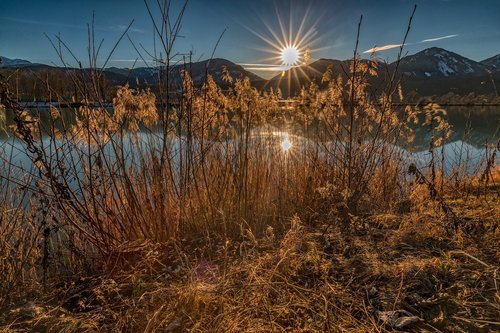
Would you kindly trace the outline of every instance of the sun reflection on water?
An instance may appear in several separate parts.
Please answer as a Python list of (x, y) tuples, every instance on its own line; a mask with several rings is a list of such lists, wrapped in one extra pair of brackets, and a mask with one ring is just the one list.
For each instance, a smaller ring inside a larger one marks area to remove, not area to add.
[(290, 141), (288, 133), (285, 133), (284, 135), (284, 139), (281, 143), (281, 147), (282, 149), (285, 153), (289, 151), (292, 147), (293, 146), (291, 141)]

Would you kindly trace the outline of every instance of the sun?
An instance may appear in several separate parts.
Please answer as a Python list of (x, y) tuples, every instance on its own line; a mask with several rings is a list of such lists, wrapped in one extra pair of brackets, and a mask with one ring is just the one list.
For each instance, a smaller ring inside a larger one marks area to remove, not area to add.
[(311, 75), (319, 76), (323, 75), (311, 64), (311, 54), (331, 48), (326, 45), (321, 48), (323, 37), (319, 34), (321, 13), (313, 13), (310, 1), (308, 6), (284, 8), (275, 5), (276, 17), (271, 21), (267, 21), (265, 17), (261, 17), (263, 32), (249, 27), (245, 27), (267, 45), (255, 49), (261, 51), (269, 56), (260, 58), (257, 63), (240, 64), (248, 71), (269, 72), (270, 77), (281, 73), (279, 80), (280, 90), (287, 97), (292, 91), (292, 86), (297, 87), (302, 85), (302, 78), (312, 82)]
[(300, 53), (298, 49), (296, 47), (292, 46), (288, 46), (288, 47), (283, 48), (281, 52), (281, 60), (283, 64), (283, 65), (291, 67), (297, 65), (299, 61), (300, 57)]

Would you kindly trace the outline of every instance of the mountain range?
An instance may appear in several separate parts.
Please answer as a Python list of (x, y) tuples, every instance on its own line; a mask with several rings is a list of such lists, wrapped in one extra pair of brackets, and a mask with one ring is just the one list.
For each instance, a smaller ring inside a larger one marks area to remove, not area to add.
[[(378, 77), (369, 82), (373, 85), (381, 85), (397, 67), (399, 77), (405, 91), (412, 91), (421, 96), (443, 95), (450, 92), (460, 95), (466, 95), (470, 93), (490, 95), (498, 95), (495, 84), (496, 80), (500, 87), (500, 54), (479, 62), (469, 59), (458, 54), (441, 48), (433, 47), (414, 54), (405, 56), (397, 63), (383, 64), (377, 68)], [(266, 80), (253, 73), (246, 70), (241, 66), (225, 59), (216, 58), (187, 64), (173, 65), (169, 74), (171, 84), (179, 84), (181, 80), (181, 70), (185, 69), (190, 73), (195, 84), (201, 84), (205, 79), (207, 74), (212, 75), (217, 83), (222, 84), (222, 68), (226, 67), (233, 77), (245, 76), (249, 77), (253, 85), (259, 88), (267, 88), (280, 89), (285, 97), (297, 94), (302, 86), (307, 86), (311, 81), (321, 85), (322, 74), (331, 66), (333, 76), (341, 75), (347, 77), (351, 60), (320, 59), (308, 65), (303, 65), (298, 68), (293, 68), (270, 79)], [(158, 68), (152, 67), (143, 67), (131, 69), (111, 67), (104, 69), (105, 76), (112, 85), (121, 85), (128, 82), (131, 86), (148, 86), (156, 84), (157, 80)], [(61, 68), (41, 64), (37, 64), (21, 59), (12, 59), (1, 57), (0, 70), (17, 68), (34, 72), (42, 70), (61, 70)]]
[(400, 64), (400, 69), (403, 74), (408, 76), (425, 77), (468, 77), (486, 75), (490, 72), (495, 70), (500, 69), (500, 53), (494, 61), (495, 57), (479, 62), (474, 61), (452, 52), (439, 48), (435, 47), (424, 50), (411, 56), (402, 58)]
[[(388, 64), (380, 63), (376, 69), (377, 76), (370, 79), (370, 85), (382, 88), (396, 68), (398, 76), (405, 92), (413, 91), (422, 96), (440, 96), (452, 92), (462, 96), (470, 93), (490, 95), (498, 95), (493, 80), (500, 82), (500, 55), (478, 62), (446, 50), (434, 47), (422, 51), (415, 54), (403, 57), (400, 61)], [(266, 84), (274, 89), (279, 88), (287, 95), (295, 95), (307, 81), (313, 81), (320, 85), (323, 74), (330, 67), (334, 77), (340, 75), (345, 78), (349, 73), (351, 60), (320, 59), (307, 66), (292, 69), (283, 74), (278, 75), (269, 80)], [(369, 64), (369, 60), (361, 59), (360, 61)]]

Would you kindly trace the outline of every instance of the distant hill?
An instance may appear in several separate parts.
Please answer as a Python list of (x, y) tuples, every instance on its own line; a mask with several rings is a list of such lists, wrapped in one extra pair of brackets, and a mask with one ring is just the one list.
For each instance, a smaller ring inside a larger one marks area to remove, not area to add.
[[(19, 59), (15, 60), (5, 58), (0, 69), (0, 74), (4, 73), (7, 77), (15, 73), (11, 78), (15, 78), (15, 82), (11, 82), (19, 93), (23, 101), (48, 99), (46, 84), (36, 84), (48, 78), (51, 86), (67, 98), (78, 100), (81, 93), (71, 78), (71, 74), (77, 74), (78, 79), (82, 77), (89, 78), (89, 69), (64, 68), (32, 63), (28, 61)], [(225, 66), (234, 78), (248, 77), (255, 86), (264, 86), (265, 80), (257, 75), (226, 59), (218, 58), (185, 64), (176, 64), (171, 66), (168, 73), (169, 77), (169, 84), (178, 88), (182, 82), (181, 70), (185, 70), (190, 73), (195, 84), (199, 86), (206, 80), (207, 75), (212, 75), (217, 84), (224, 87), (225, 83), (222, 79), (222, 71)], [(103, 70), (105, 83), (102, 87), (109, 99), (114, 95), (114, 87), (127, 84), (133, 87), (152, 87), (158, 84), (158, 75), (161, 70), (162, 76), (166, 77), (166, 69), (157, 67), (145, 67), (129, 69), (125, 68), (110, 67)]]
[(32, 65), (32, 63), (26, 60), (18, 59), (8, 59), (10, 58), (0, 56), (0, 68), (17, 67), (23, 67)]
[[(248, 77), (253, 81), (257, 81), (264, 80), (257, 75), (244, 69), (243, 67), (225, 59), (217, 58), (198, 62), (194, 62), (185, 64), (176, 64), (171, 66), (169, 76), (172, 84), (181, 83), (181, 70), (185, 69), (191, 74), (194, 82), (199, 83), (204, 81), (207, 74), (212, 75), (217, 82), (221, 81), (222, 70), (225, 66), (233, 77), (239, 77), (243, 76)], [(104, 69), (104, 73), (113, 83), (120, 84), (127, 82), (134, 85), (138, 82), (141, 84), (155, 84), (157, 80), (157, 76), (160, 69), (157, 67), (142, 67), (130, 69), (126, 68), (109, 67)], [(0, 68), (26, 68), (35, 72), (41, 69), (66, 70), (80, 70), (78, 69), (56, 67), (42, 64), (32, 63), (26, 60), (18, 59), (11, 59), (4, 57), (0, 57), (2, 60)]]
[[(251, 72), (247, 71), (242, 67), (228, 60), (219, 58), (184, 64), (178, 64), (171, 66), (169, 74), (169, 80), (171, 84), (176, 85), (181, 84), (181, 71), (185, 70), (190, 73), (195, 84), (199, 84), (205, 81), (207, 74), (212, 76), (217, 83), (222, 84), (222, 73), (223, 67), (227, 68), (230, 74), (234, 77), (249, 77), (251, 81), (259, 81), (264, 79)], [(143, 67), (131, 69), (124, 69), (112, 67), (105, 69), (105, 73), (113, 73), (121, 76), (122, 80), (128, 81), (131, 85), (135, 85), (136, 83), (149, 85), (157, 83), (160, 68), (150, 67)]]
[[(334, 59), (320, 59), (310, 64), (290, 69), (283, 74), (279, 74), (268, 81), (266, 87), (272, 87), (274, 90), (279, 88), (284, 96), (292, 96), (298, 94), (303, 86), (308, 86), (313, 82), (319, 86), (324, 88), (325, 87), (322, 80), (324, 74), (331, 66), (332, 77), (336, 79), (339, 75), (345, 79), (350, 75), (350, 65), (353, 60), (346, 60), (342, 61)], [(387, 70), (386, 65), (380, 63), (380, 67), (376, 70), (380, 73), (378, 77), (369, 77), (369, 81), (372, 86), (376, 88), (382, 86), (385, 81), (385, 74)], [(365, 59), (359, 59), (360, 62), (368, 64), (370, 67), (370, 62)]]
[(180, 77), (180, 71), (184, 69), (190, 73), (195, 83), (198, 83), (204, 81), (207, 73), (213, 76), (216, 82), (221, 82), (222, 72), (223, 67), (226, 67), (231, 75), (236, 78), (243, 76), (249, 77), (251, 81), (262, 80), (259, 76), (246, 70), (241, 66), (234, 63), (228, 60), (220, 58), (213, 59), (182, 65), (177, 65), (172, 69), (173, 77)]
[(332, 70), (335, 77), (343, 73), (342, 67), (346, 65), (341, 61), (332, 59), (320, 59), (310, 64), (293, 68), (284, 72), (283, 74), (279, 74), (267, 81), (265, 87), (267, 89), (271, 88), (275, 90), (280, 89), (284, 96), (292, 96), (298, 94), (300, 91), (302, 86), (309, 86), (311, 82), (315, 82), (316, 84), (320, 85), (324, 73), (327, 71), (328, 67), (332, 66), (333, 70)]
[[(464, 77), (457, 76), (455, 77), (421, 78), (417, 77), (401, 77), (401, 84), (406, 93), (413, 91), (419, 96), (423, 97), (432, 96), (442, 96), (451, 93), (458, 95), (465, 96), (472, 93), (476, 95), (487, 95), (494, 96), (497, 94), (495, 89), (500, 89), (500, 71), (495, 73), (480, 76)], [(496, 82), (494, 86), (493, 82)]]
[(400, 72), (405, 76), (437, 78), (450, 77), (465, 77), (480, 76), (488, 74), (488, 67), (485, 65), (441, 48), (433, 47), (409, 56), (402, 58), (399, 65)]
[(489, 68), (493, 71), (500, 71), (500, 54), (497, 55), (492, 57), (481, 61), (481, 63)]

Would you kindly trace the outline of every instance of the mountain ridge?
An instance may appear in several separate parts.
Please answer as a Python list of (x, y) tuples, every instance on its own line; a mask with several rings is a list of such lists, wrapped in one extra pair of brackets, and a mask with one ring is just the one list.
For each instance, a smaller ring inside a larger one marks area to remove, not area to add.
[[(256, 74), (246, 70), (241, 66), (229, 60), (221, 58), (214, 58), (201, 61), (184, 64), (175, 64), (170, 66), (169, 74), (171, 84), (177, 85), (182, 82), (181, 71), (185, 70), (190, 73), (195, 84), (200, 84), (204, 82), (207, 74), (212, 75), (217, 83), (222, 84), (222, 70), (224, 66), (233, 77), (247, 76), (253, 81), (263, 81), (263, 79)], [(121, 85), (128, 83), (133, 86), (138, 85), (151, 85), (157, 83), (160, 67), (145, 67), (129, 68), (107, 67), (103, 71), (108, 80), (110, 80), (112, 84)], [(81, 70), (76, 68), (67, 68), (35, 63), (20, 59), (11, 59), (0, 56), (1, 62), (0, 69), (27, 69), (35, 72), (43, 69), (57, 71), (68, 71)], [(87, 67), (82, 70), (88, 70)]]
[[(412, 90), (418, 93), (424, 92), (425, 96), (434, 95), (433, 90), (439, 95), (449, 93), (468, 94), (472, 92), (479, 94), (498, 94), (497, 89), (493, 81), (500, 77), (500, 54), (479, 62), (470, 59), (453, 52), (437, 47), (432, 47), (401, 58), (399, 64), (396, 62), (379, 64), (377, 71), (377, 77), (370, 77), (369, 82), (374, 88), (381, 87), (389, 80), (390, 73), (397, 69), (402, 85), (408, 91)], [(321, 80), (324, 72), (331, 65), (333, 77), (342, 76), (346, 78), (349, 74), (349, 67), (352, 59), (340, 61), (341, 60), (322, 58), (310, 64), (290, 69), (283, 74), (277, 75), (269, 80), (266, 86), (281, 90), (287, 96), (295, 95), (308, 83), (301, 80), (304, 72), (309, 74), (306, 80), (321, 85)], [(365, 59), (359, 61), (369, 64), (369, 60)], [(491, 66), (496, 64), (499, 60), (497, 67)], [(299, 78), (299, 80), (293, 79), (293, 77)]]
[(498, 54), (496, 55), (481, 61), (480, 63), (481, 63), (495, 70), (496, 71), (500, 71), (500, 54)]
[[(495, 55), (481, 61), (477, 61), (464, 57), (457, 53), (438, 47), (431, 47), (418, 52), (412, 55), (408, 55), (402, 58), (399, 65), (400, 71), (408, 76), (429, 77), (467, 76), (484, 75), (488, 70), (493, 71), (500, 71), (500, 54)], [(198, 71), (208, 69), (209, 73), (215, 67), (227, 66), (237, 68), (240, 72), (248, 74), (251, 80), (264, 80), (252, 71), (247, 71), (243, 67), (232, 61), (222, 58), (214, 58), (185, 64), (178, 64), (172, 65), (172, 68), (194, 68)], [(126, 76), (135, 76), (138, 78), (145, 78), (157, 73), (158, 67), (151, 67), (123, 68), (112, 66), (103, 70)], [(0, 56), (1, 61), (0, 68), (32, 67), (39, 66), (56, 68), (60, 67), (43, 64), (35, 63), (22, 59), (11, 59), (6, 57)], [(325, 67), (324, 64), (332, 65), (347, 64), (351, 59), (341, 60), (330, 58), (321, 58), (308, 65), (316, 69)], [(387, 64), (394, 67), (395, 62)], [(362, 61), (369, 60), (362, 58)], [(276, 76), (268, 80), (273, 80)], [(432, 59), (429, 63), (429, 58)]]
[(433, 47), (421, 51), (413, 55), (406, 56), (401, 59), (399, 66), (399, 70), (404, 74), (409, 76), (426, 77), (443, 77), (466, 76), (478, 76), (487, 74), (489, 69), (486, 65), (480, 63), (450, 51), (437, 47)]
[[(466, 94), (473, 92), (480, 94), (498, 94), (494, 81), (500, 74), (500, 54), (478, 62), (441, 48), (433, 47), (401, 58), (397, 68), (402, 84), (409, 89), (425, 95), (453, 93)], [(348, 77), (351, 60), (344, 60), (321, 58), (309, 64), (292, 68), (267, 80), (229, 60), (221, 58), (215, 58), (184, 64), (176, 64), (170, 67), (169, 78), (171, 84), (178, 85), (182, 82), (181, 70), (185, 69), (190, 72), (194, 83), (198, 85), (205, 82), (207, 74), (212, 75), (218, 84), (225, 86), (222, 77), (222, 68), (226, 67), (233, 77), (245, 76), (250, 78), (253, 85), (260, 89), (272, 88), (281, 90), (284, 96), (292, 96), (297, 94), (302, 87), (314, 82), (321, 86), (321, 80), (327, 69), (331, 66), (333, 76)], [(131, 69), (114, 67), (104, 68), (105, 77), (114, 85), (122, 85), (127, 83), (133, 86), (148, 86), (157, 84), (159, 67), (140, 67)], [(0, 67), (4, 69), (13, 68), (30, 69), (34, 71), (44, 69), (71, 70), (75, 69), (57, 67), (41, 64), (32, 63), (26, 60), (1, 57), (3, 61)], [(377, 70), (378, 76), (370, 79), (370, 84), (375, 87), (381, 87), (389, 78), (389, 74), (396, 69), (396, 62), (380, 64)], [(370, 64), (369, 60), (360, 58), (360, 61)]]
[(33, 65), (33, 63), (29, 61), (21, 59), (11, 59), (6, 57), (0, 56), (0, 68), (7, 67), (21, 67)]

